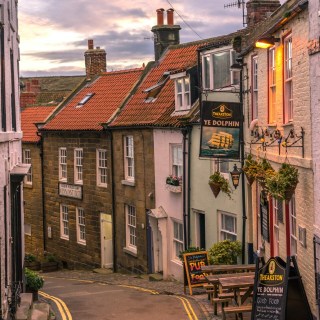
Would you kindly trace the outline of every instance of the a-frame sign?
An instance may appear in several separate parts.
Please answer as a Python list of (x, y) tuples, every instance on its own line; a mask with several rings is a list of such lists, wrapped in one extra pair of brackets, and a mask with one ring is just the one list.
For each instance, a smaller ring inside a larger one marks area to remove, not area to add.
[(253, 307), (251, 320), (264, 320), (268, 319), (277, 320), (295, 320), (299, 319), (308, 320), (313, 320), (313, 318), (301, 278), (295, 257), (293, 256), (287, 258), (287, 262), (285, 262), (279, 257), (271, 257), (265, 265), (264, 260), (257, 260), (257, 265), (255, 277), (255, 281), (253, 301)]

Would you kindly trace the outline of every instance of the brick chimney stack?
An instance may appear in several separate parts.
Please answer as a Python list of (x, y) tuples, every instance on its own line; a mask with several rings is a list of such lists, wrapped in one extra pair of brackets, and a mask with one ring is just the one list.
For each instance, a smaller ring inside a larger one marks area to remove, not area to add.
[(273, 12), (281, 6), (279, 0), (250, 0), (246, 3), (247, 13), (247, 27), (251, 27), (263, 20), (264, 20), (270, 16)]
[(86, 50), (84, 54), (85, 58), (86, 76), (87, 80), (93, 79), (92, 78), (92, 77), (100, 74), (106, 71), (106, 53), (104, 49), (100, 49), (100, 47), (96, 47), (96, 49), (94, 49), (94, 43), (92, 39), (88, 39), (88, 50)]
[(164, 9), (161, 8), (156, 10), (157, 14), (157, 25), (152, 27), (151, 31), (154, 33), (154, 44), (155, 58), (156, 62), (161, 56), (168, 46), (175, 45), (180, 43), (180, 37), (179, 32), (181, 29), (180, 25), (174, 25), (174, 9), (167, 9), (167, 25), (164, 25)]

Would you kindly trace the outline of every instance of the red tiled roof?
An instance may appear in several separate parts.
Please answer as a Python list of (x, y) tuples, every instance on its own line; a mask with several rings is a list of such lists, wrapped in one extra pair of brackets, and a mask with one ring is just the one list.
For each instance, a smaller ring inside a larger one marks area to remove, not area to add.
[(132, 98), (125, 106), (119, 115), (110, 125), (112, 127), (154, 125), (158, 125), (162, 126), (167, 125), (174, 126), (178, 124), (178, 117), (169, 117), (174, 110), (175, 98), (174, 85), (174, 81), (172, 80), (167, 81), (157, 96), (156, 101), (148, 103), (144, 102), (147, 96), (147, 93), (143, 91), (155, 85), (162, 77), (165, 72), (173, 72), (177, 70), (181, 71), (189, 68), (197, 64), (197, 48), (205, 43), (201, 42), (199, 43), (192, 43), (188, 45), (182, 45), (169, 48), (164, 57), (159, 61), (157, 66), (153, 67), (149, 73), (145, 78)]
[(39, 141), (40, 139), (37, 135), (37, 129), (35, 125), (35, 123), (44, 122), (49, 115), (56, 107), (57, 106), (37, 106), (33, 107), (29, 107), (22, 109), (21, 114), (21, 123), (23, 134), (22, 142), (29, 142), (34, 143)]
[[(48, 123), (44, 126), (43, 130), (102, 130), (101, 123), (107, 122), (117, 109), (124, 101), (130, 93), (139, 79), (144, 69), (139, 67), (138, 69), (134, 69), (104, 73), (91, 83), (90, 83), (85, 86), (66, 103)], [(95, 94), (83, 105), (80, 107), (76, 105), (89, 93)]]

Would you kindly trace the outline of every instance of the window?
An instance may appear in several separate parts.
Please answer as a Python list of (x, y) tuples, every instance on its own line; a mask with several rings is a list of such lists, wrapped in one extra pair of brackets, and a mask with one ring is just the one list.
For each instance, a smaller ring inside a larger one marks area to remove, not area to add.
[(67, 149), (65, 148), (60, 148), (59, 151), (59, 180), (62, 181), (67, 181)]
[(107, 151), (104, 149), (98, 149), (97, 152), (97, 185), (100, 186), (107, 186)]
[(175, 221), (173, 221), (173, 257), (175, 260), (179, 260), (180, 251), (181, 253), (183, 250), (183, 224), (179, 222)]
[(137, 238), (136, 231), (136, 208), (133, 206), (129, 205), (125, 205), (126, 217), (126, 248), (131, 251), (135, 253), (137, 253), (137, 246), (136, 242)]
[(132, 181), (134, 181), (134, 149), (133, 136), (127, 136), (124, 138), (125, 142), (124, 140), (125, 151), (124, 149), (125, 157), (125, 180)]
[(60, 235), (62, 239), (64, 239), (69, 240), (69, 216), (68, 207), (65, 205), (61, 205), (60, 208)]
[(252, 57), (252, 85), (251, 83), (252, 89), (252, 119), (257, 119), (258, 117), (258, 58), (259, 57), (256, 56)]
[[(27, 164), (31, 164), (31, 153), (30, 149), (24, 149), (23, 152), (23, 163)], [(27, 184), (31, 185), (32, 183), (32, 168), (31, 166), (24, 180), (25, 184)]]
[(230, 176), (229, 163), (227, 159), (225, 160), (215, 160), (214, 162), (214, 166), (212, 174), (215, 172), (219, 171), (224, 178), (228, 180)]
[(237, 229), (236, 218), (235, 216), (231, 214), (221, 213), (220, 216), (220, 240), (226, 240), (228, 239), (232, 241), (236, 241), (237, 239)]
[(240, 84), (240, 71), (230, 70), (231, 65), (235, 63), (236, 54), (234, 50), (228, 48), (224, 50), (219, 49), (208, 53), (203, 54), (202, 59), (203, 86), (204, 89), (211, 90), (215, 90)]
[(31, 224), (29, 224), (25, 223), (24, 225), (24, 229), (25, 235), (31, 236)]
[(272, 123), (276, 122), (276, 68), (275, 53), (275, 49), (273, 46), (269, 51), (269, 112), (268, 123)]
[(171, 145), (172, 161), (172, 176), (178, 177), (182, 177), (182, 163), (183, 165), (182, 156), (182, 145)]
[(80, 108), (81, 107), (91, 99), (94, 94), (95, 93), (90, 93), (86, 94), (84, 98), (77, 104), (76, 108)]
[(86, 237), (85, 220), (85, 216), (83, 208), (78, 208), (76, 209), (77, 221), (77, 242), (81, 244), (86, 244)]
[(285, 123), (287, 123), (293, 120), (293, 94), (292, 71), (292, 38), (290, 34), (289, 36), (284, 39), (284, 119)]
[(77, 184), (83, 184), (83, 149), (75, 149), (74, 152), (74, 162), (75, 182)]
[(279, 223), (278, 210), (278, 206), (279, 204), (277, 199), (273, 198), (272, 200), (273, 208), (273, 224), (274, 242), (274, 256), (278, 256), (279, 254)]
[(290, 229), (290, 255), (297, 255), (297, 220), (295, 206), (295, 200), (294, 196), (293, 196), (289, 203), (289, 209)]
[(190, 79), (188, 75), (187, 77), (179, 78), (175, 80), (175, 91), (176, 95), (175, 100), (176, 110), (183, 110), (190, 109), (191, 104), (190, 93)]

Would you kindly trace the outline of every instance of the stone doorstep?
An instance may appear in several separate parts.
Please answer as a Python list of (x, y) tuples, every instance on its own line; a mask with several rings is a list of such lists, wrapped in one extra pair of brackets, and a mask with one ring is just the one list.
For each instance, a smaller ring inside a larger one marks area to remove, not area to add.
[(32, 303), (32, 293), (23, 293), (20, 295), (21, 299), (20, 306), (18, 306), (16, 314), (16, 320), (26, 320), (28, 319), (29, 311), (31, 307)]
[(48, 320), (50, 315), (50, 309), (48, 304), (46, 303), (35, 303), (33, 306), (33, 308), (31, 310), (30, 320)]

